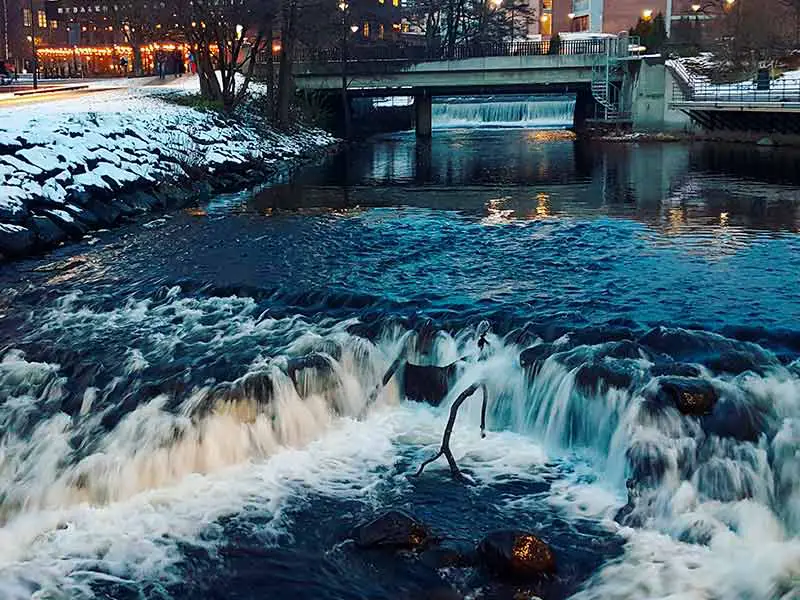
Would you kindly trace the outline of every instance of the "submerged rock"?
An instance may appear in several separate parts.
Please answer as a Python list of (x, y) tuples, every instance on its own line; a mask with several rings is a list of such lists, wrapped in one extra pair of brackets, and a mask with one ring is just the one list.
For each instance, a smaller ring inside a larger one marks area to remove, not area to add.
[(535, 535), (523, 531), (507, 530), (502, 530), (489, 533), (480, 543), (477, 550), (480, 561), (487, 569), (497, 575), (515, 578), (531, 578), (554, 573), (556, 569), (555, 555), (547, 544)]
[(446, 366), (426, 366), (407, 363), (403, 372), (403, 387), (405, 395), (408, 399), (419, 402), (424, 402), (438, 406), (447, 395), (457, 370), (457, 362)]
[(353, 529), (351, 536), (357, 546), (361, 548), (385, 548), (414, 550), (419, 549), (431, 540), (431, 535), (426, 526), (404, 511), (392, 509), (367, 522), (360, 524)]
[(462, 540), (445, 539), (437, 542), (425, 549), (420, 558), (424, 565), (437, 569), (448, 567), (466, 568), (475, 566), (478, 562), (478, 558), (475, 546), (468, 541)]

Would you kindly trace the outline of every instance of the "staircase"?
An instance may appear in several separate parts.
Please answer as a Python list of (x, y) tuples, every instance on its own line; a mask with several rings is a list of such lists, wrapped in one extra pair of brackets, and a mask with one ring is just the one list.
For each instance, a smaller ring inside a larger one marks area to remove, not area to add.
[(619, 105), (620, 91), (617, 85), (611, 81), (611, 75), (614, 68), (610, 56), (606, 56), (601, 58), (601, 62), (593, 67), (592, 75), (591, 88), (592, 95), (595, 100), (603, 109), (603, 113), (602, 118), (607, 121), (614, 121), (619, 119), (621, 111)]

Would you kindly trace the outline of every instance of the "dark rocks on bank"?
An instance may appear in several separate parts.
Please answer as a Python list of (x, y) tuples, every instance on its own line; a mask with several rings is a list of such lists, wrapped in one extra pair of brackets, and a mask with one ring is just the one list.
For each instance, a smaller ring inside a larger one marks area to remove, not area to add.
[(450, 386), (456, 375), (457, 369), (457, 362), (446, 366), (426, 366), (407, 363), (403, 371), (403, 389), (407, 398), (413, 401), (428, 403), (435, 406), (439, 405), (449, 392)]
[(105, 202), (97, 200), (92, 200), (85, 204), (86, 208), (92, 212), (103, 225), (112, 225), (118, 222), (122, 215), (120, 208), (116, 205), (114, 201), (109, 202)]
[(351, 537), (359, 548), (370, 549), (379, 548), (403, 550), (417, 550), (423, 548), (432, 538), (430, 533), (426, 526), (404, 511), (394, 509), (383, 513), (369, 521), (358, 525), (351, 531)]
[(29, 252), (34, 248), (36, 239), (34, 233), (28, 228), (18, 225), (6, 225), (0, 224), (0, 255), (9, 256), (20, 256)]
[(556, 562), (555, 555), (547, 544), (535, 535), (527, 532), (511, 530), (502, 530), (490, 533), (479, 543), (477, 550), (479, 560), (483, 566), (496, 575), (503, 577), (526, 579), (535, 578), (554, 573), (556, 569)]
[(678, 377), (664, 377), (658, 383), (658, 389), (655, 397), (662, 402), (675, 406), (682, 414), (699, 417), (711, 414), (719, 396), (715, 388), (708, 381), (696, 378)]
[(45, 210), (44, 213), (50, 219), (60, 228), (64, 230), (68, 235), (75, 237), (80, 237), (89, 231), (89, 226), (65, 211), (61, 210)]
[(32, 228), (35, 232), (37, 238), (42, 245), (47, 246), (53, 246), (67, 239), (68, 237), (67, 233), (46, 216), (34, 215), (31, 220)]

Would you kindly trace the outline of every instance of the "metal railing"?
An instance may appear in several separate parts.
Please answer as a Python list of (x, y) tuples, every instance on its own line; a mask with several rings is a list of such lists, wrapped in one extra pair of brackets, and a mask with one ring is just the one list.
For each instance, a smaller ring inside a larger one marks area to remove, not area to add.
[[(423, 46), (417, 46), (393, 44), (377, 45), (366, 45), (352, 44), (347, 47), (347, 62), (365, 62), (388, 61), (410, 63), (428, 61), (461, 60), (475, 58), (526, 56), (569, 55), (600, 55), (627, 56), (629, 52), (629, 41), (623, 38), (602, 38), (596, 39), (561, 40), (555, 46), (550, 40), (460, 44), (453, 47), (430, 48)], [(337, 63), (342, 61), (342, 48), (337, 47), (329, 48), (306, 48), (298, 49), (295, 59), (297, 63)], [(258, 62), (267, 62), (268, 56), (259, 54)]]
[(677, 85), (673, 86), (673, 102), (699, 102), (715, 104), (743, 104), (766, 103), (779, 105), (800, 103), (800, 79), (782, 77), (766, 82), (760, 82), (755, 79), (736, 83), (714, 83), (704, 76), (692, 74), (678, 61), (670, 61), (669, 66), (675, 76), (675, 80)]

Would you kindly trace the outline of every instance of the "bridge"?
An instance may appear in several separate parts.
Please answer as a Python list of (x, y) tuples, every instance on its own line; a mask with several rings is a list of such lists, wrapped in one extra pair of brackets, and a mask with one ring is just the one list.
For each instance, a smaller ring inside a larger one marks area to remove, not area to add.
[(604, 37), (588, 39), (565, 39), (556, 45), (546, 41), (459, 45), (434, 51), (418, 46), (372, 46), (318, 50), (301, 52), (295, 62), (294, 77), (297, 88), (308, 91), (345, 93), (349, 96), (413, 96), (415, 100), (416, 130), (420, 137), (430, 137), (432, 128), (432, 98), (436, 96), (537, 93), (576, 93), (581, 113), (591, 111), (610, 121), (624, 116), (625, 95), (632, 72), (625, 61), (638, 61), (629, 38)]
[(706, 77), (690, 73), (679, 61), (669, 61), (667, 65), (672, 75), (673, 84), (671, 108), (682, 112), (689, 116), (693, 122), (710, 132), (752, 132), (757, 134), (800, 135), (800, 79), (787, 77), (759, 82), (754, 80), (724, 84), (714, 83)]

